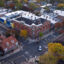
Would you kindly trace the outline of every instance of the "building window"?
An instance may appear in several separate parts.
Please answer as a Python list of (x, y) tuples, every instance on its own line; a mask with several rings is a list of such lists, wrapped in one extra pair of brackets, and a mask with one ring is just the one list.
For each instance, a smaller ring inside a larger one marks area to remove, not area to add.
[(4, 49), (5, 53), (8, 49), (6, 48)]
[(14, 44), (14, 40), (11, 40), (11, 43)]
[(9, 42), (6, 42), (6, 46), (9, 46)]
[(18, 45), (18, 42), (16, 42), (16, 45)]

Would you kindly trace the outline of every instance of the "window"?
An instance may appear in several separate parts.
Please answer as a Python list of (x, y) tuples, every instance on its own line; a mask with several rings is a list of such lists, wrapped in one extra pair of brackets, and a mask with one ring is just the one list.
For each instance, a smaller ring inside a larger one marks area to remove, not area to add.
[(18, 42), (16, 42), (16, 45), (18, 45)]
[(14, 43), (14, 40), (11, 40), (11, 43)]
[(6, 46), (9, 46), (9, 42), (6, 42)]
[(6, 48), (4, 49), (5, 53), (8, 49)]

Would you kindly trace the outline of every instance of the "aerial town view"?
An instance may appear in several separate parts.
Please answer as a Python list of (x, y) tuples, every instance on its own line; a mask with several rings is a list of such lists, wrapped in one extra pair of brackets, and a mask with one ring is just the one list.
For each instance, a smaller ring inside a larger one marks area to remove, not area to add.
[(0, 64), (64, 64), (64, 0), (0, 0)]

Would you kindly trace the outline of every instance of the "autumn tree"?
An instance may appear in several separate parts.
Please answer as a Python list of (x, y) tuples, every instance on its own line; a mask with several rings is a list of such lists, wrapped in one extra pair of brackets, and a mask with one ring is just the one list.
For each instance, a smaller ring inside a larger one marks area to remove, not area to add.
[(20, 32), (20, 36), (25, 38), (29, 35), (28, 34), (27, 30), (21, 30)]
[(24, 0), (25, 3), (28, 3), (28, 0)]
[(11, 23), (11, 27), (14, 28), (15, 28), (15, 27), (14, 23)]
[(40, 56), (39, 59), (39, 64), (57, 64), (58, 59), (57, 58), (57, 57), (52, 56), (54, 55), (48, 55), (50, 54), (46, 53), (45, 54)]
[(36, 1), (39, 3), (42, 1), (38, 0)]
[(33, 3), (31, 3), (30, 2), (29, 7), (33, 9), (33, 10), (39, 7), (39, 6)]
[(22, 5), (21, 0), (14, 0), (16, 8), (17, 9), (21, 9), (22, 7)]
[(55, 24), (55, 28), (59, 28), (63, 27), (63, 23), (61, 22), (59, 22)]
[(64, 46), (62, 44), (58, 43), (49, 43), (48, 46), (48, 52), (43, 55), (39, 57), (39, 63), (42, 64), (58, 64), (56, 63), (60, 60), (58, 59), (62, 59), (63, 61), (64, 57)]
[(64, 57), (64, 46), (62, 44), (58, 43), (49, 43), (48, 46), (48, 53), (54, 55), (52, 56), (56, 56), (59, 57), (57, 58)]
[(64, 3), (61, 3), (57, 5), (57, 7), (62, 8), (64, 7)]

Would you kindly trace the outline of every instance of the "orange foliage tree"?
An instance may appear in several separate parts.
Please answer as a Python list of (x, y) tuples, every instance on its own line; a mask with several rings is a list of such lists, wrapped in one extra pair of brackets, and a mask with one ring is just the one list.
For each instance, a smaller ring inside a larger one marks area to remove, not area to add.
[(25, 38), (29, 35), (28, 34), (27, 30), (21, 30), (20, 32), (20, 36)]
[(64, 46), (62, 44), (58, 43), (49, 43), (48, 46), (48, 53), (58, 57), (58, 58), (63, 57), (64, 57)]
[(43, 55), (42, 54), (39, 58), (39, 64), (57, 64), (58, 60), (60, 59), (64, 59), (64, 46), (62, 44), (58, 43), (49, 43), (48, 46), (48, 52)]

